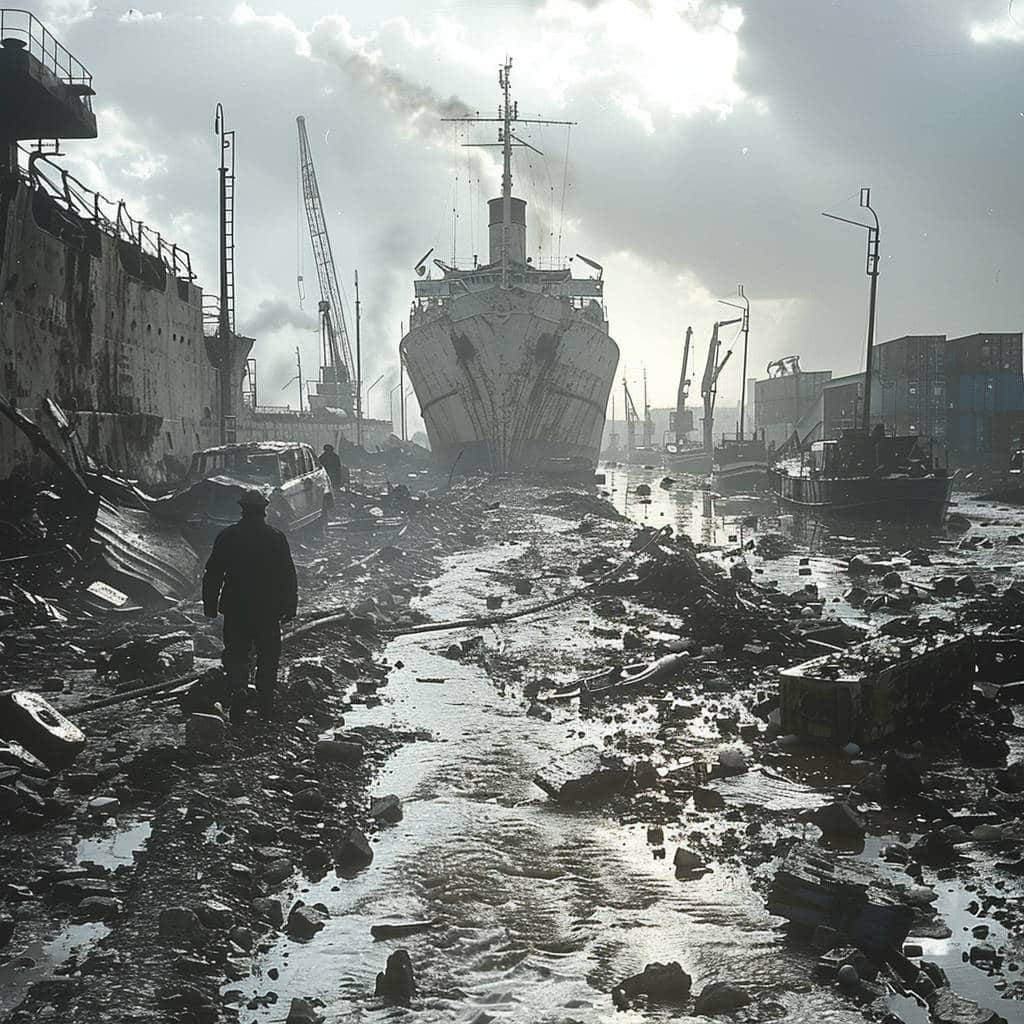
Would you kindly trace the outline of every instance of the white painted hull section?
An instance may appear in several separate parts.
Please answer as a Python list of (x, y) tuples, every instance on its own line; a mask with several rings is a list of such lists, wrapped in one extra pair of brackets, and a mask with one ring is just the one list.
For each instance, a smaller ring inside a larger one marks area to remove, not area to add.
[(420, 312), (400, 345), (436, 460), (449, 468), (458, 457), (461, 470), (499, 473), (589, 471), (596, 467), (609, 395), (618, 362), (619, 350), (601, 321), (584, 315), (559, 298), (526, 289), (492, 287), (449, 300), (442, 308)]

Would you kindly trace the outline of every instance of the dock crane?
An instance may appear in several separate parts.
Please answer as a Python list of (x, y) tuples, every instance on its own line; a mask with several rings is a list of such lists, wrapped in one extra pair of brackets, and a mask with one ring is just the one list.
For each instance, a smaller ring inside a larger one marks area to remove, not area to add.
[(636, 431), (637, 425), (640, 421), (640, 417), (628, 388), (627, 379), (623, 376), (624, 403), (627, 434), (627, 459), (636, 448)]
[(315, 395), (309, 395), (311, 410), (316, 406), (338, 408), (352, 416), (353, 410), (353, 384), (350, 371), (354, 365), (333, 256), (304, 118), (301, 114), (297, 119), (302, 190), (318, 277), (321, 297), (318, 308), (321, 322), (321, 361), (320, 384)]
[(718, 358), (721, 345), (719, 334), (720, 328), (741, 322), (741, 318), (715, 322), (701, 385), (701, 395), (704, 406), (704, 417), (702, 421), (704, 450), (711, 455), (714, 449), (713, 430), (713, 416), (717, 390), (717, 380), (733, 352), (729, 349), (719, 363)]
[(686, 331), (680, 377), (677, 392), (677, 401), (671, 429), (675, 436), (675, 441), (677, 445), (684, 443), (689, 432), (693, 430), (693, 412), (686, 408), (691, 382), (687, 375), (691, 345), (692, 327), (688, 327)]

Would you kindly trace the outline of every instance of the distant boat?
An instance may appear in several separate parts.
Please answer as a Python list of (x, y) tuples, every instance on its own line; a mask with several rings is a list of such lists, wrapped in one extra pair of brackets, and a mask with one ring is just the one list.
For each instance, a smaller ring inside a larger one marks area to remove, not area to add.
[(952, 482), (946, 470), (936, 467), (930, 454), (915, 436), (886, 436), (880, 425), (869, 435), (860, 430), (846, 430), (840, 439), (814, 442), (809, 451), (777, 463), (770, 472), (772, 490), (783, 504), (796, 511), (849, 518), (925, 524), (942, 523), (948, 504)]

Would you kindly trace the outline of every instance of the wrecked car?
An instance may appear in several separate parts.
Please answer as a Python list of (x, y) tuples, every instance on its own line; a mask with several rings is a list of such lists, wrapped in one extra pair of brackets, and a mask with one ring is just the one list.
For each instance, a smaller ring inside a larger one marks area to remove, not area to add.
[(258, 489), (268, 498), (267, 522), (286, 532), (295, 532), (322, 522), (333, 505), (333, 493), (327, 472), (318, 465), (310, 445), (293, 442), (249, 442), (217, 446), (194, 453), (184, 482), (175, 492), (148, 504), (154, 514), (180, 521), (186, 532), (206, 542), (222, 529), (239, 519), (238, 499), (244, 490)]

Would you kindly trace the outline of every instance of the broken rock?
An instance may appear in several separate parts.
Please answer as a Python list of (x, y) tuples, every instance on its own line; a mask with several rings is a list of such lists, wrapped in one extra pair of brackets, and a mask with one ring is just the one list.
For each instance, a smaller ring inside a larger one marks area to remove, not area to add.
[(301, 940), (308, 940), (313, 938), (324, 926), (325, 915), (315, 908), (307, 906), (300, 902), (294, 905), (288, 916), (287, 931), (290, 936)]
[(398, 1005), (408, 1007), (416, 993), (415, 979), (410, 957), (406, 950), (398, 949), (388, 957), (385, 970), (377, 975), (375, 990), (375, 995), (383, 997), (386, 1005)]
[(697, 1014), (709, 1015), (733, 1010), (750, 1004), (750, 996), (742, 989), (727, 982), (712, 982), (704, 987), (696, 999), (695, 1010)]
[(192, 749), (213, 753), (222, 750), (226, 735), (226, 726), (223, 718), (217, 715), (196, 712), (189, 715), (185, 728), (185, 738), (186, 746)]
[(556, 801), (575, 802), (599, 797), (621, 787), (629, 776), (621, 762), (606, 757), (596, 746), (583, 746), (557, 758), (535, 775), (534, 782)]
[(403, 819), (403, 812), (401, 800), (394, 794), (375, 799), (371, 805), (369, 813), (371, 818), (389, 823), (397, 823)]
[(623, 980), (612, 992), (612, 998), (615, 1005), (624, 1008), (638, 995), (645, 995), (657, 1002), (683, 1002), (690, 996), (692, 980), (677, 961), (664, 964), (657, 962), (647, 965), (642, 973)]

